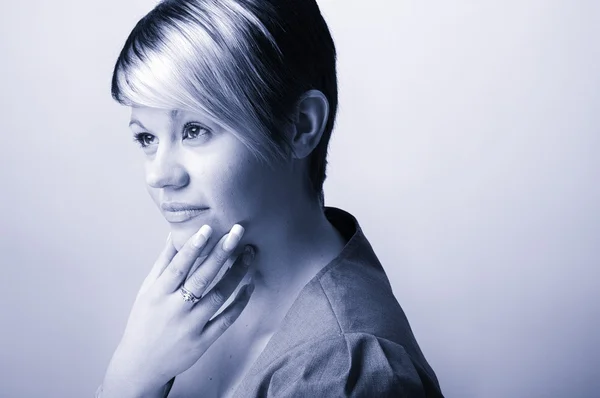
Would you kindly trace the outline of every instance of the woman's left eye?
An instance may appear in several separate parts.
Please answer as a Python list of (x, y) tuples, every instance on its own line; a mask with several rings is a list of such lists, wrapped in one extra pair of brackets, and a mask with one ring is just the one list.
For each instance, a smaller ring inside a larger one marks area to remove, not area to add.
[(210, 130), (206, 128), (203, 126), (196, 124), (189, 123), (184, 126), (182, 135), (184, 140), (185, 139), (193, 139), (191, 140), (210, 134)]

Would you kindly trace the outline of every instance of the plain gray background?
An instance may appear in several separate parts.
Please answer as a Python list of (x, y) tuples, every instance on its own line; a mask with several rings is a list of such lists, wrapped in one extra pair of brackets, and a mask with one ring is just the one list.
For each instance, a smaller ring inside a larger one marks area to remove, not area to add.
[[(339, 51), (340, 114), (331, 145), (325, 204), (343, 208), (356, 215), (380, 258), (424, 352), (437, 373), (447, 398), (555, 397), (597, 397), (600, 386), (600, 132), (600, 1), (456, 1), (320, 0), (320, 4)], [(2, 266), (0, 281), (0, 397), (92, 397), (121, 334), (138, 287), (165, 241), (168, 226), (145, 192), (141, 155), (127, 127), (129, 111), (110, 100), (109, 85), (113, 64), (133, 24), (154, 5), (154, 1), (119, 1), (31, 0), (24, 2), (3, 2), (0, 17), (0, 87), (2, 98), (0, 125), (0, 209)]]

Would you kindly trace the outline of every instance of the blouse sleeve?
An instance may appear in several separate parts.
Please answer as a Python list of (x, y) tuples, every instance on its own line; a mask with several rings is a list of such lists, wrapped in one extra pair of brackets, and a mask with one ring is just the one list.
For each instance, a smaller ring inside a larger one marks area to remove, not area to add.
[(441, 393), (437, 394), (434, 383), (424, 371), (414, 362), (401, 345), (372, 335), (360, 333), (350, 333), (322, 340), (294, 349), (286, 355), (286, 359), (270, 377), (267, 397), (289, 398), (294, 397), (402, 397), (411, 398), (442, 397)]

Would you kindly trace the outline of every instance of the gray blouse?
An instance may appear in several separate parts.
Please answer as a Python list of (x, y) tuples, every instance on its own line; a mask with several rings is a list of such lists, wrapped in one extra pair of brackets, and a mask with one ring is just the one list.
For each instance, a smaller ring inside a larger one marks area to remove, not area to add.
[(394, 296), (387, 276), (355, 218), (343, 210), (327, 207), (325, 213), (328, 219), (346, 239), (347, 243), (340, 255), (323, 268), (302, 290), (282, 322), (279, 330), (274, 334), (261, 354), (237, 387), (234, 397), (278, 397), (443, 397), (435, 373), (427, 362), (417, 343), (404, 313)]

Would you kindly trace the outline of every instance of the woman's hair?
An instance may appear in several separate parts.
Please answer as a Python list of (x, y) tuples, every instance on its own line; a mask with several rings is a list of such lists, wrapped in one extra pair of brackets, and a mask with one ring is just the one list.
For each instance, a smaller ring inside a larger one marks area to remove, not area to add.
[(233, 132), (259, 158), (268, 162), (285, 158), (290, 151), (285, 131), (291, 123), (297, 102), (303, 93), (312, 89), (322, 91), (329, 103), (329, 116), (320, 142), (310, 156), (308, 174), (312, 186), (322, 203), (327, 149), (337, 110), (336, 52), (332, 38), (315, 0), (164, 0), (139, 21), (130, 34), (115, 65), (112, 81), (112, 97), (123, 105), (195, 111), (201, 110)]

